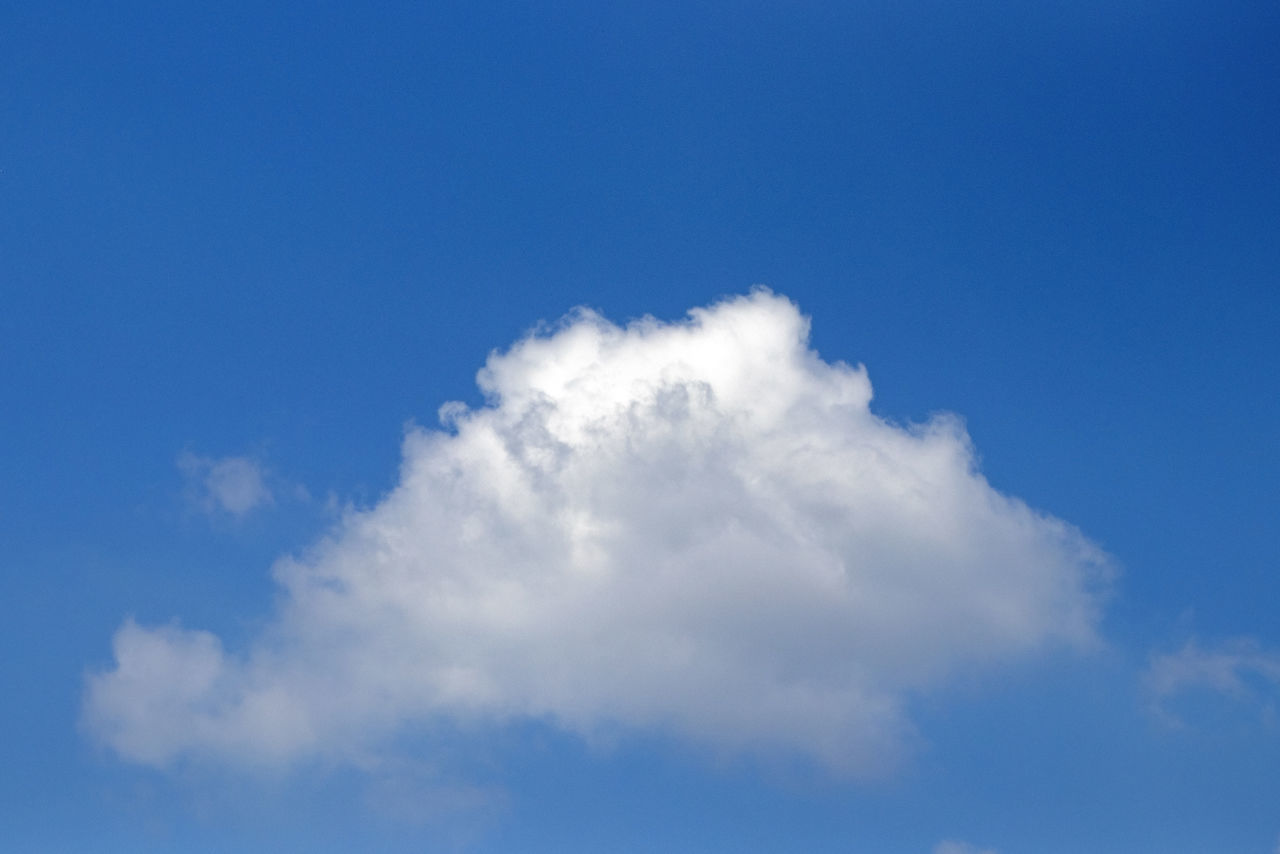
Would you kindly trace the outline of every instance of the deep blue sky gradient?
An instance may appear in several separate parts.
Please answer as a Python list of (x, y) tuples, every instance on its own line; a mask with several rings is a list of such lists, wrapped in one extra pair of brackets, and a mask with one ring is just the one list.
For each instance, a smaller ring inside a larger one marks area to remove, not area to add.
[[(1085, 2), (1066, 3), (338, 4), (39, 3), (0, 8), (0, 619), (0, 839), (30, 851), (421, 850), (462, 840), (482, 851), (926, 851), (946, 836), (1014, 852), (1272, 851), (1280, 834), (1280, 734), (1254, 710), (1208, 700), (1184, 731), (1168, 732), (1145, 714), (1135, 678), (1149, 654), (1199, 639), (1247, 636), (1278, 646), (1280, 526), (1280, 6), (1261, 2)], [(648, 734), (601, 753), (548, 729), (460, 734), (444, 751), (448, 773), (507, 793), (497, 811), (417, 825), (374, 814), (360, 776), (328, 769), (277, 782), (135, 770), (98, 751), (76, 731), (83, 672), (109, 662), (109, 638), (124, 616), (208, 628), (233, 643), (249, 636), (272, 609), (271, 560), (311, 542), (331, 521), (324, 497), (368, 503), (394, 483), (404, 423), (432, 424), (444, 400), (479, 401), (473, 377), (489, 351), (583, 303), (618, 321), (648, 313), (663, 318), (762, 282), (813, 315), (813, 343), (824, 357), (867, 364), (881, 415), (907, 422), (944, 409), (964, 416), (993, 485), (1082, 527), (1122, 566), (1099, 654), (1010, 672), (919, 700), (923, 753), (897, 780), (854, 786), (811, 773), (720, 763)], [(311, 492), (239, 522), (207, 520), (184, 505), (176, 456), (254, 454), (279, 478)]]

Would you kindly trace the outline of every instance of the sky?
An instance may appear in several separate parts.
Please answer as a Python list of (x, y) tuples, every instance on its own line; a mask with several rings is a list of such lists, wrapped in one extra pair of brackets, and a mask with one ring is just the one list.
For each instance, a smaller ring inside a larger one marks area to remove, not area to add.
[(1280, 10), (1270, 3), (1078, 3), (334, 4), (9, 4), (0, 27), (0, 424), (0, 839), (13, 851), (867, 852), (873, 854), (1280, 851), (1280, 394)]

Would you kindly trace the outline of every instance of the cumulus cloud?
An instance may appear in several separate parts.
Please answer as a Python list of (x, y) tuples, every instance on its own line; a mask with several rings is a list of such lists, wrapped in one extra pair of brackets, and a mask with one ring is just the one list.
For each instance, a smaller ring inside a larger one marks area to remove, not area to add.
[(996, 854), (995, 849), (985, 848), (981, 848), (967, 843), (950, 840), (944, 840), (936, 845), (933, 850), (932, 854)]
[(1254, 639), (1239, 638), (1206, 649), (1194, 640), (1187, 642), (1179, 651), (1153, 656), (1143, 677), (1143, 685), (1158, 716), (1174, 726), (1180, 726), (1183, 722), (1169, 707), (1180, 697), (1199, 692), (1221, 695), (1236, 701), (1264, 707), (1272, 715), (1280, 686), (1280, 652), (1265, 649)]
[(993, 489), (978, 472), (962, 422), (947, 414), (914, 426), (898, 426), (870, 412), (871, 385), (863, 367), (823, 361), (808, 345), (809, 320), (784, 298), (759, 290), (701, 309), (670, 325), (647, 318), (620, 328), (586, 309), (491, 356), (477, 377), (488, 403), (476, 409), (452, 402), (441, 408), (442, 430), (412, 429), (405, 436), (399, 484), (372, 508), (350, 512), (321, 543), (273, 567), (282, 592), (276, 618), (249, 648), (227, 652), (214, 635), (173, 625), (150, 628), (126, 622), (114, 638), (115, 666), (88, 678), (84, 717), (90, 731), (128, 760), (161, 766), (186, 758), (253, 763), (350, 756), (386, 743), (405, 728), (440, 722), (543, 721), (584, 735), (635, 728), (668, 734), (717, 751), (779, 752), (809, 756), (839, 771), (868, 775), (889, 766), (912, 732), (904, 701), (965, 669), (1032, 655), (1052, 645), (1086, 647), (1094, 642), (1105, 556), (1075, 529)]
[(207, 513), (223, 512), (238, 518), (257, 508), (274, 503), (274, 496), (267, 484), (260, 464), (249, 457), (233, 456), (218, 458), (205, 457), (186, 451), (178, 456), (177, 465), (186, 480), (188, 495), (197, 506)]

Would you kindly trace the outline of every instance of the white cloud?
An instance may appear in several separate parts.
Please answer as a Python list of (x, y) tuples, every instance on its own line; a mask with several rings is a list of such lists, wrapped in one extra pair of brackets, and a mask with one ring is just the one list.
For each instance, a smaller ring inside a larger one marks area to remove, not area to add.
[(1225, 642), (1208, 650), (1192, 639), (1176, 652), (1152, 657), (1142, 680), (1155, 712), (1168, 723), (1179, 727), (1182, 722), (1168, 707), (1180, 697), (1191, 693), (1208, 691), (1242, 702), (1266, 706), (1273, 705), (1280, 685), (1280, 652), (1266, 650), (1253, 639), (1241, 638)]
[(933, 850), (933, 854), (997, 854), (994, 849), (986, 848), (981, 848), (967, 843), (950, 840), (944, 840), (936, 845)]
[(162, 766), (184, 757), (236, 762), (283, 762), (308, 756), (349, 757), (376, 746), (407, 726), (439, 720), (499, 722), (532, 717), (586, 735), (617, 727), (659, 730), (717, 750), (798, 752), (849, 774), (875, 773), (890, 765), (912, 732), (903, 701), (962, 669), (1034, 654), (1051, 644), (1094, 644), (1105, 557), (1072, 527), (997, 492), (979, 474), (961, 421), (942, 415), (920, 426), (898, 427), (870, 413), (871, 386), (863, 368), (825, 362), (808, 348), (808, 322), (789, 301), (762, 290), (692, 312), (682, 324), (640, 320), (622, 329), (582, 310), (549, 334), (528, 337), (489, 359), (478, 380), (489, 402), (478, 410), (447, 403), (440, 412), (448, 431), (413, 429), (405, 436), (400, 483), (373, 508), (351, 513), (304, 557), (281, 559), (273, 569), (283, 593), (275, 622), (245, 651), (228, 654), (209, 633), (126, 623), (115, 636), (116, 667), (88, 679), (84, 721), (92, 732), (126, 759)]
[(273, 503), (274, 497), (266, 482), (260, 465), (253, 459), (241, 456), (214, 458), (199, 456), (188, 451), (178, 455), (177, 466), (186, 479), (189, 497), (206, 513), (224, 512), (236, 517), (242, 517), (259, 507)]

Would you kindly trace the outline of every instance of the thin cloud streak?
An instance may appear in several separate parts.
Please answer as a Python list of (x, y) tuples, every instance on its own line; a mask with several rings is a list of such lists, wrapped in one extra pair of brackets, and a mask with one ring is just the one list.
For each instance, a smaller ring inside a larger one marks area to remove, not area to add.
[(1187, 724), (1171, 709), (1180, 698), (1198, 692), (1207, 692), (1228, 698), (1235, 702), (1270, 709), (1267, 714), (1274, 714), (1273, 706), (1280, 688), (1280, 652), (1266, 649), (1255, 640), (1247, 638), (1237, 638), (1207, 647), (1194, 640), (1188, 641), (1179, 651), (1153, 656), (1143, 676), (1142, 682), (1155, 714), (1167, 724), (1180, 728)]

